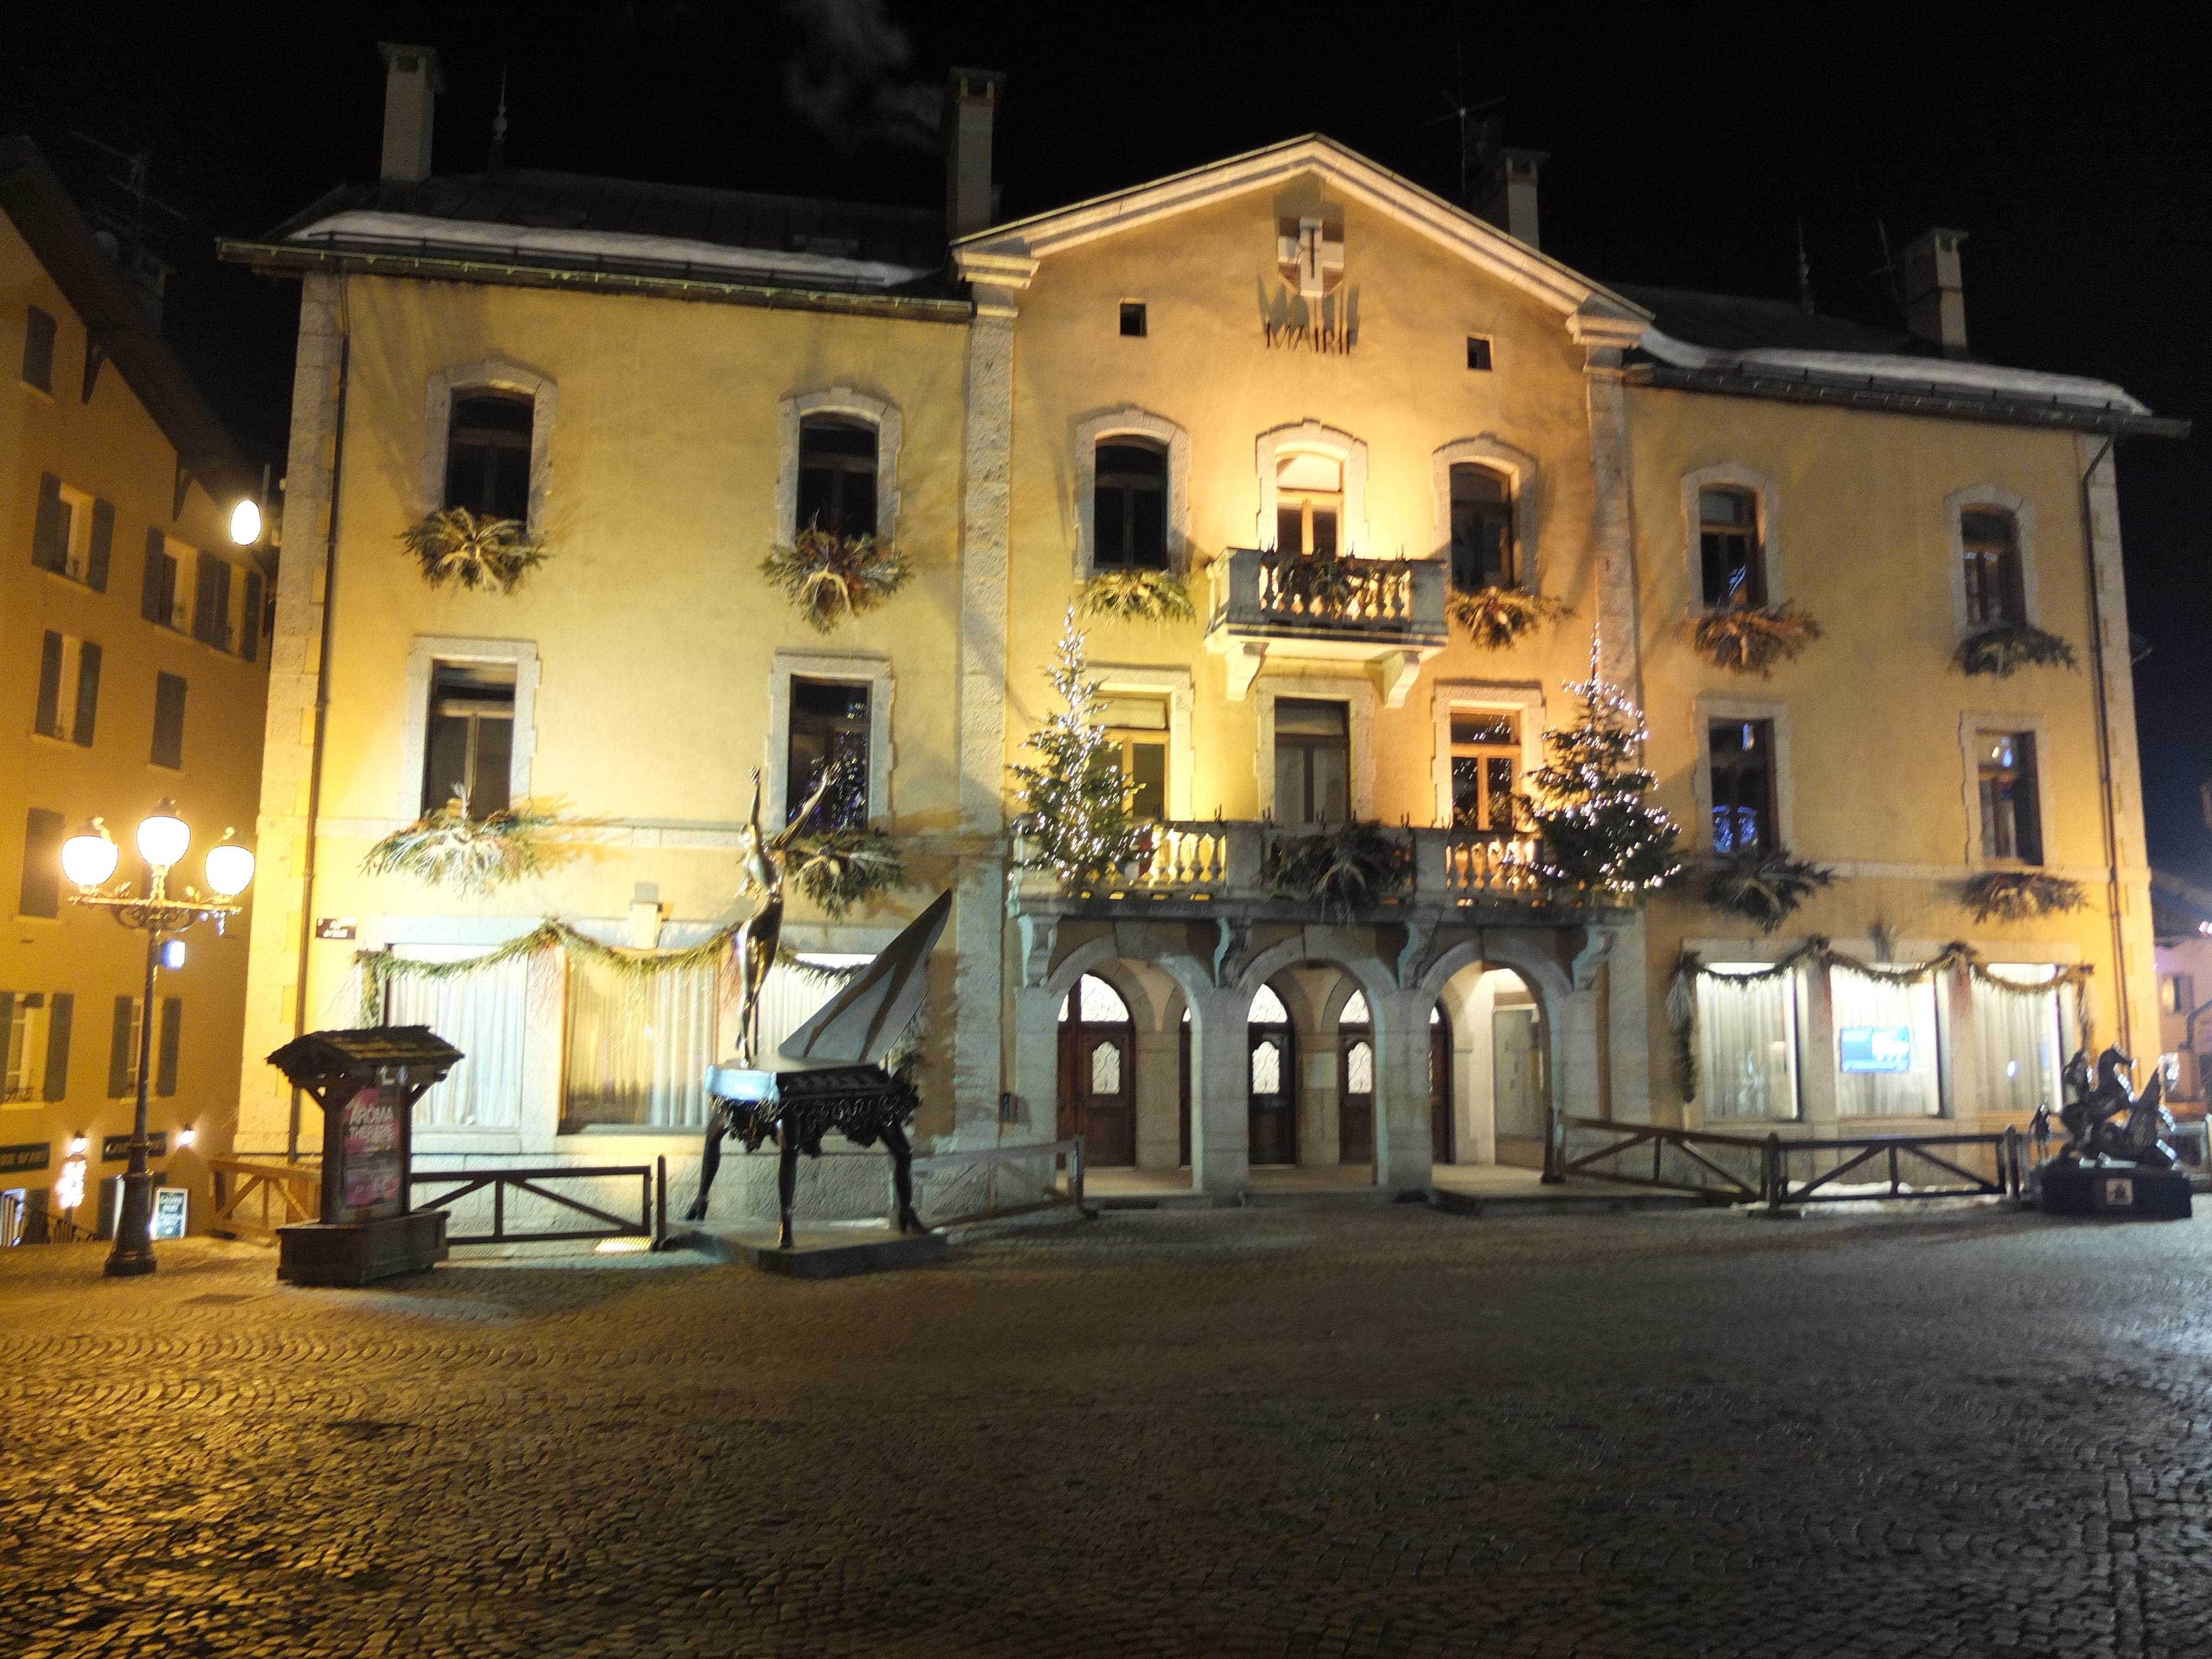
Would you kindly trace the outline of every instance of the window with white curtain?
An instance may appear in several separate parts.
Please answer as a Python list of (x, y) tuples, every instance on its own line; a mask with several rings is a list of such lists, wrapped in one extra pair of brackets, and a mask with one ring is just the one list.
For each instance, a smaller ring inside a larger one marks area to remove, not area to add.
[[(442, 980), (398, 974), (386, 982), (386, 1020), (394, 1025), (423, 1025), (461, 1051), (464, 1058), (416, 1103), (413, 1121), (416, 1131), (460, 1129), (513, 1130), (520, 1124), (531, 958), (521, 957)], [(453, 948), (416, 947), (405, 953), (416, 959), (454, 960), (483, 954), (480, 947)]]
[[(2063, 994), (2057, 988), (2025, 994), (2002, 990), (1975, 978), (1972, 991), (1981, 1097), (1976, 1104), (1981, 1113), (2026, 1116), (2045, 1104), (2055, 1112), (2063, 1103), (2060, 1090), (2065, 1044)], [(2047, 964), (1990, 963), (1987, 970), (1993, 976), (2029, 988), (2051, 981), (2057, 970)]]
[(1796, 1011), (1794, 974), (1771, 974), (1760, 964), (1715, 963), (1698, 979), (1699, 1096), (1706, 1119), (1791, 1119), (1798, 1115)]
[(597, 1126), (642, 1126), (687, 1129), (704, 1127), (710, 1107), (704, 1089), (704, 1071), (717, 1058), (718, 969), (713, 965), (666, 971), (632, 981), (581, 962), (571, 962), (568, 980), (565, 1129)]
[(1841, 1116), (1933, 1116), (1941, 1113), (1937, 1020), (1937, 984), (1934, 975), (1915, 983), (1893, 983), (1867, 977), (1839, 967), (1831, 971), (1830, 984), (1837, 1052), (1837, 1110)]

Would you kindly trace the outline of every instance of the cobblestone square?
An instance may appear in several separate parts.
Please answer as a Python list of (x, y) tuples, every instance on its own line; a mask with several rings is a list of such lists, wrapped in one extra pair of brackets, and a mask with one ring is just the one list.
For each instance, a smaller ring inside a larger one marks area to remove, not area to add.
[(166, 1247), (156, 1279), (105, 1283), (98, 1247), (24, 1248), (0, 1257), (0, 1652), (59, 1655), (2160, 1655), (2212, 1654), (2211, 1222), (2101, 1226), (1984, 1210), (1759, 1223), (1732, 1214), (1484, 1222), (1407, 1207), (1109, 1215), (1089, 1225), (968, 1242), (939, 1268), (809, 1284), (665, 1258), (449, 1264), (426, 1279), (351, 1292), (278, 1286), (271, 1252), (198, 1240)]

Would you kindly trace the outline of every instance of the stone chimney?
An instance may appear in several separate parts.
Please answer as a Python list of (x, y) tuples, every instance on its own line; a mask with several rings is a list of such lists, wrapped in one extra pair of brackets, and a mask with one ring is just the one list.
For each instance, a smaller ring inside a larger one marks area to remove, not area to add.
[(949, 238), (957, 238), (987, 228), (994, 219), (996, 204), (992, 174), (993, 129), (997, 102), (1006, 77), (1001, 71), (956, 68), (950, 71), (942, 126), (946, 169), (946, 230)]
[(1491, 150), (1473, 187), (1473, 211), (1531, 249), (1539, 249), (1538, 179), (1540, 166), (1548, 159), (1547, 152), (1500, 147)]
[(1937, 227), (1907, 245), (1899, 255), (1908, 330), (1914, 337), (1936, 346), (1946, 357), (1964, 357), (1967, 350), (1960, 248), (1968, 233)]
[(379, 49), (387, 72), (380, 179), (388, 183), (416, 184), (431, 173), (434, 97), (446, 89), (435, 48), (380, 41)]

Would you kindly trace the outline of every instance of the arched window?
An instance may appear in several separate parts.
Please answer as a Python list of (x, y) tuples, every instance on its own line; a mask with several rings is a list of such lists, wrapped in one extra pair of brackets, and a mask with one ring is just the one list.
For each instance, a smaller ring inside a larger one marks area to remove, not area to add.
[(799, 437), (799, 457), (795, 529), (814, 528), (843, 539), (872, 535), (877, 532), (877, 484), (878, 444), (877, 428), (857, 416), (811, 413), (801, 418)]
[(1085, 1024), (1127, 1023), (1131, 1017), (1126, 1003), (1109, 984), (1095, 975), (1085, 975), (1079, 979), (1076, 991), (1062, 1000), (1058, 1016), (1060, 1021), (1066, 1024), (1073, 1013)]
[(1512, 587), (1519, 583), (1513, 536), (1513, 506), (1510, 480), (1490, 467), (1462, 463), (1449, 467), (1449, 483), (1452, 582), (1461, 591), (1472, 591), (1484, 586)]
[(2026, 621), (2026, 614), (2017, 522), (2013, 514), (1998, 507), (1985, 507), (1964, 510), (1960, 516), (1960, 539), (1965, 563), (1964, 580), (1966, 619), (1970, 627), (1994, 626)]
[(1167, 569), (1169, 563), (1167, 528), (1169, 456), (1164, 447), (1145, 440), (1120, 435), (1096, 445), (1095, 461), (1093, 565), (1099, 569)]
[(1355, 989), (1339, 1014), (1339, 1025), (1362, 1025), (1370, 1024), (1371, 1018), (1369, 1006), (1363, 991)]
[(1289, 1024), (1289, 1015), (1279, 996), (1269, 985), (1262, 983), (1255, 994), (1248, 1017), (1248, 1022), (1255, 1024)]
[(1344, 467), (1337, 458), (1314, 453), (1295, 453), (1282, 456), (1277, 465), (1277, 549), (1283, 553), (1328, 556), (1339, 552), (1344, 508)]
[(1698, 492), (1703, 603), (1712, 608), (1762, 606), (1767, 603), (1757, 495), (1748, 490), (1733, 488), (1705, 488)]
[(447, 459), (444, 507), (465, 509), (477, 516), (507, 520), (527, 525), (535, 400), (527, 394), (477, 389), (455, 394), (453, 404)]

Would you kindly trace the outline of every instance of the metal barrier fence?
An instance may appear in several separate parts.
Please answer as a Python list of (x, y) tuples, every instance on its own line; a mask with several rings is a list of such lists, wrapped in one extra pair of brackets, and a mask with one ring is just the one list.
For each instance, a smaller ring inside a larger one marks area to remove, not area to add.
[[(916, 1210), (932, 1231), (981, 1221), (1071, 1206), (1085, 1216), (1083, 1139), (1078, 1135), (1067, 1140), (920, 1155), (912, 1159)], [(963, 1205), (975, 1206), (941, 1218), (931, 1218), (927, 1211)], [(1063, 1167), (1067, 1177), (1065, 1189), (1060, 1184)]]
[[(1564, 1123), (1571, 1143), (1559, 1166), (1563, 1175), (1582, 1174), (1617, 1182), (1704, 1194), (1720, 1203), (1758, 1203), (1777, 1210), (1808, 1203), (2021, 1195), (2028, 1170), (2027, 1139), (2014, 1127), (1994, 1133), (1787, 1139), (1777, 1133), (1758, 1137), (1571, 1117)], [(1584, 1146), (1577, 1152), (1571, 1144), (1578, 1136)]]
[[(447, 1210), (486, 1190), (491, 1200), (491, 1231), (463, 1234), (448, 1231), (448, 1244), (476, 1244), (637, 1237), (659, 1243), (666, 1234), (666, 1159), (658, 1157), (652, 1165), (621, 1166), (575, 1165), (410, 1172), (406, 1206), (416, 1211)], [(630, 1181), (639, 1182), (637, 1220), (542, 1185), (548, 1181)], [(510, 1231), (507, 1222), (511, 1193), (541, 1214), (565, 1211), (581, 1215), (597, 1224), (548, 1230)], [(427, 1184), (451, 1186), (453, 1189), (427, 1201), (416, 1201), (412, 1188)]]

